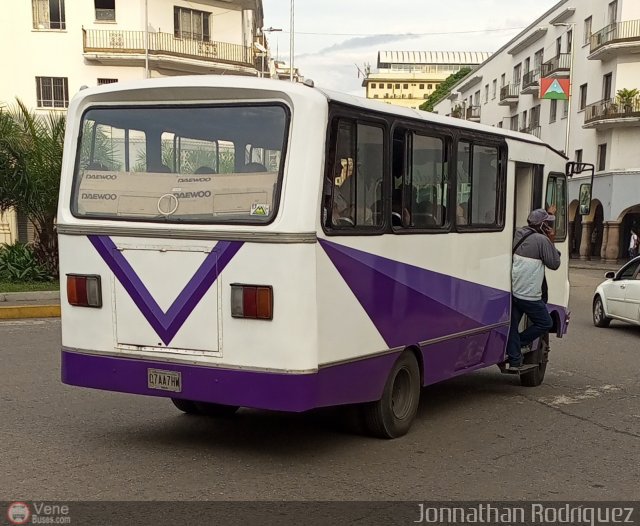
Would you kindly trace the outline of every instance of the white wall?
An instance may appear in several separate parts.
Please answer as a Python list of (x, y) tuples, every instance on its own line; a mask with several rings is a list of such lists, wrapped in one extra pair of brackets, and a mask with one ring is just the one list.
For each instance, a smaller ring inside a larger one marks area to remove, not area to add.
[[(123, 66), (103, 65), (85, 60), (83, 54), (83, 29), (144, 31), (144, 0), (116, 0), (116, 22), (96, 22), (93, 0), (66, 0), (66, 30), (34, 30), (31, 0), (3, 0), (2, 6), (3, 14), (0, 18), (0, 69), (3, 73), (0, 82), (0, 102), (12, 103), (17, 95), (30, 107), (36, 108), (37, 99), (35, 77), (40, 76), (67, 77), (70, 99), (83, 85), (96, 86), (98, 78), (114, 78), (123, 81), (145, 78), (143, 66)], [(175, 0), (149, 0), (149, 29), (173, 34), (173, 5), (211, 12), (212, 16), (211, 40), (242, 45), (246, 39), (251, 40), (251, 35), (246, 36), (243, 27), (242, 9), (236, 5), (210, 0), (193, 1)]]

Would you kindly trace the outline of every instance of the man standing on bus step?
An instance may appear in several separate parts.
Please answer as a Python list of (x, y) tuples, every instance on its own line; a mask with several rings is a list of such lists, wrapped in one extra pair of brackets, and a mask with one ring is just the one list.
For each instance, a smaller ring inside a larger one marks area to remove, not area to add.
[[(508, 339), (507, 352), (510, 369), (520, 369), (523, 360), (522, 347), (527, 346), (550, 330), (553, 323), (542, 296), (542, 287), (544, 279), (545, 267), (554, 270), (559, 269), (561, 255), (553, 243), (555, 217), (543, 209), (536, 209), (529, 214), (527, 226), (518, 230), (514, 236), (512, 278), (512, 304), (511, 325)], [(523, 332), (519, 334), (519, 324), (525, 313), (531, 323)]]

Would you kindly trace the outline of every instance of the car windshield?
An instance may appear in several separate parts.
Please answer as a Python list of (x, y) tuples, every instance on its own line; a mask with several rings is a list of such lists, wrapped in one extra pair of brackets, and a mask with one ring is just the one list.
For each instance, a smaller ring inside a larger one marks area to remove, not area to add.
[(276, 215), (288, 120), (287, 112), (282, 105), (255, 105), (103, 108), (89, 110), (84, 115), (75, 172), (72, 212), (79, 217), (167, 222), (266, 224)]

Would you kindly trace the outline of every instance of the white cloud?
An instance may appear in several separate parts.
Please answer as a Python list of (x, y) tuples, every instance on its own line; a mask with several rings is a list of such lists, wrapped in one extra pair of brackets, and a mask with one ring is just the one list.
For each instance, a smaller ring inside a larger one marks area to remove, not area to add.
[[(486, 29), (519, 28), (527, 26), (555, 4), (558, 0), (540, 0), (521, 5), (513, 0), (449, 0), (445, 3), (428, 0), (397, 0), (393, 3), (381, 0), (297, 0), (295, 4), (295, 64), (304, 76), (313, 79), (316, 85), (352, 93), (363, 93), (356, 64), (361, 68), (369, 62), (375, 70), (378, 50), (436, 51), (440, 50), (465, 51), (495, 51), (518, 33), (517, 29), (487, 32), (478, 32)], [(289, 60), (289, 0), (263, 0), (266, 27), (278, 27), (288, 32), (270, 34), (269, 38), (273, 54), (278, 48), (280, 60)]]

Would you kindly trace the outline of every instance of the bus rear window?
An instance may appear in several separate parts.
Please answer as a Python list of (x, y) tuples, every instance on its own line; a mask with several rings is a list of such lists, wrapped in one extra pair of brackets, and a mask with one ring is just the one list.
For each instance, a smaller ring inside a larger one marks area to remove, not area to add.
[(288, 116), (284, 106), (262, 105), (191, 107), (143, 107), (91, 109), (84, 114), (75, 171), (72, 211), (77, 217), (147, 221), (196, 223), (234, 223), (267, 224), (276, 216), (288, 121)]

